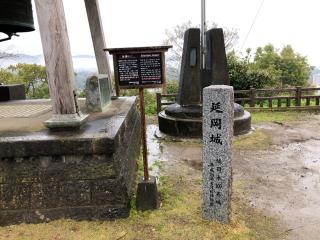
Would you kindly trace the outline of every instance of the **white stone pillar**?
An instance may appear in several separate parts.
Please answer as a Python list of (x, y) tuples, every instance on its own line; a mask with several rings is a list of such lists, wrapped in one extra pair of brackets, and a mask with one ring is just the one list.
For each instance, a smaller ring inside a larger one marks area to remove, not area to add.
[(230, 221), (230, 214), (231, 192), (232, 181), (231, 150), (233, 134), (234, 104), (234, 98), (233, 87), (222, 85), (214, 85), (204, 88), (203, 93), (203, 218), (209, 220), (216, 220), (227, 225)]

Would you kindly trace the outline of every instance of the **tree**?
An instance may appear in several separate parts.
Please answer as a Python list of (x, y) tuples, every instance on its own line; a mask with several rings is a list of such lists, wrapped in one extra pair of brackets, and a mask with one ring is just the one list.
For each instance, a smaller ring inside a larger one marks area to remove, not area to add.
[[(166, 29), (166, 33), (167, 39), (162, 43), (165, 45), (172, 45), (173, 47), (170, 51), (170, 52), (169, 56), (167, 60), (169, 64), (173, 67), (177, 68), (180, 64), (182, 56), (183, 48), (184, 34), (187, 29), (192, 28), (199, 28), (200, 26), (193, 25), (191, 21), (189, 21), (181, 24), (177, 25), (171, 30)], [(224, 32), (226, 49), (228, 51), (232, 50), (232, 49), (239, 38), (238, 33), (236, 30), (232, 29), (224, 28)], [(217, 23), (207, 23), (208, 29), (215, 28), (217, 27)]]
[(253, 67), (253, 63), (249, 63), (249, 56), (250, 52), (248, 51), (246, 57), (242, 58), (236, 56), (235, 52), (233, 51), (227, 54), (228, 61), (228, 65), (229, 77), (231, 86), (233, 86), (235, 90), (241, 90), (250, 89), (251, 87), (259, 89), (268, 86), (272, 86), (274, 82), (273, 76), (266, 70), (255, 68)]
[(25, 84), (27, 98), (32, 99), (49, 98), (49, 92), (47, 78), (46, 71), (45, 67), (40, 65), (34, 64), (28, 64), (21, 63), (14, 65), (12, 65), (5, 69), (0, 69), (0, 78), (3, 83), (10, 84)]
[(301, 56), (300, 54), (296, 53), (290, 45), (284, 46), (281, 51), (276, 49), (271, 43), (265, 46), (258, 48), (256, 51), (254, 59), (254, 68), (259, 69), (267, 70), (277, 81), (274, 85), (275, 87), (298, 86), (307, 86), (310, 74), (311, 68), (307, 61), (306, 57)]

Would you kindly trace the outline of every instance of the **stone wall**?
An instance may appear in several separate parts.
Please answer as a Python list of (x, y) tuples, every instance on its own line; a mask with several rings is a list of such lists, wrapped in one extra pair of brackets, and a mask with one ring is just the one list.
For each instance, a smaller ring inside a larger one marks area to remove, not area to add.
[[(0, 225), (15, 224), (23, 222), (34, 223), (48, 221), (60, 218), (70, 218), (80, 220), (110, 219), (128, 216), (130, 199), (135, 186), (136, 170), (136, 161), (140, 152), (140, 118), (136, 100), (125, 102), (127, 109), (117, 110), (118, 114), (112, 116), (106, 112), (104, 117), (100, 114), (90, 121), (87, 129), (94, 128), (95, 132), (76, 134), (72, 136), (59, 133), (40, 141), (33, 137), (11, 138), (0, 140), (0, 148), (3, 154), (0, 153)], [(10, 151), (16, 147), (21, 148), (17, 152)], [(53, 148), (62, 145), (60, 149)], [(88, 148), (80, 147), (80, 145), (90, 147)], [(118, 107), (116, 103), (114, 108)]]

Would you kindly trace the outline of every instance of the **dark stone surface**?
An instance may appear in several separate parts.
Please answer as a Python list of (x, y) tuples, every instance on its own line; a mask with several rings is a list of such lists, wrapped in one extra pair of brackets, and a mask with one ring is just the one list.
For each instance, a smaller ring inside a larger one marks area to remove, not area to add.
[(166, 115), (173, 117), (189, 119), (187, 118), (199, 118), (202, 116), (202, 112), (201, 105), (189, 106), (185, 107), (180, 105), (176, 103), (176, 104), (169, 105), (165, 110)]
[(224, 38), (223, 29), (219, 28), (215, 28), (206, 32), (206, 42), (207, 46), (206, 61), (206, 72), (204, 76), (209, 79), (203, 79), (203, 88), (212, 85), (230, 85), (228, 73), (227, 59), (226, 55)]
[[(182, 61), (181, 66), (179, 86), (179, 90), (177, 98), (177, 103), (183, 106), (194, 105), (199, 104), (201, 100), (201, 96), (200, 94), (201, 90), (200, 71), (200, 29), (193, 28), (185, 31), (184, 41)], [(190, 63), (190, 53), (194, 48), (196, 52), (195, 56), (196, 58), (196, 64), (191, 66)]]
[(244, 114), (241, 116), (236, 117), (234, 120), (234, 134), (235, 136), (244, 134), (248, 133), (251, 129), (251, 114), (249, 112), (245, 111), (244, 110)]
[[(135, 98), (120, 98), (111, 106), (110, 112), (100, 113), (92, 117), (88, 124), (88, 128), (75, 133), (58, 132), (54, 134), (42, 131), (24, 136), (0, 137), (0, 224), (4, 225), (24, 222), (31, 223), (42, 222), (60, 218), (70, 218), (79, 220), (106, 219), (128, 216), (130, 199), (134, 191), (136, 175), (136, 160), (140, 153), (140, 117)], [(60, 145), (60, 149), (49, 149)], [(37, 138), (43, 137), (40, 144)], [(4, 146), (10, 146), (5, 151)], [(121, 104), (122, 108), (117, 107)]]
[(104, 219), (110, 219), (124, 218), (129, 216), (129, 210), (128, 206), (118, 205), (104, 205), (100, 206), (92, 206), (70, 207), (64, 207), (52, 209), (42, 209), (36, 210), (32, 209), (28, 210), (2, 210), (0, 216), (0, 225), (3, 226), (10, 224), (33, 223), (47, 222), (63, 218), (65, 219), (82, 220), (89, 220), (96, 221)]
[(0, 85), (0, 101), (20, 100), (24, 100), (26, 99), (25, 90), (25, 86), (22, 84), (17, 84), (15, 85)]
[(159, 199), (157, 187), (156, 178), (154, 177), (149, 177), (151, 178), (147, 181), (143, 180), (139, 183), (138, 184), (136, 201), (137, 209), (143, 211), (155, 209), (159, 207)]
[(240, 105), (236, 103), (234, 103), (234, 118), (238, 118), (243, 116), (245, 113), (244, 108)]
[(202, 135), (202, 120), (201, 118), (197, 118), (189, 119), (173, 117), (166, 115), (165, 111), (163, 111), (158, 114), (159, 129), (160, 131), (169, 135), (181, 137), (201, 137)]

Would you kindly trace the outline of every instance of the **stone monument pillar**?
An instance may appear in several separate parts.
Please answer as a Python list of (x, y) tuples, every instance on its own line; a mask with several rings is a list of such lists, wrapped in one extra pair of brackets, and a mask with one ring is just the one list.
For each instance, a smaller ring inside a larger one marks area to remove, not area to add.
[(209, 220), (217, 220), (222, 223), (228, 224), (230, 220), (231, 184), (232, 186), (231, 148), (233, 135), (234, 101), (233, 87), (222, 85), (215, 85), (204, 88), (203, 93), (203, 218)]
[(226, 53), (225, 48), (224, 36), (222, 28), (215, 28), (210, 30), (206, 34), (206, 44), (207, 48), (206, 57), (206, 66), (205, 71), (209, 72), (205, 76), (208, 78), (202, 79), (202, 88), (212, 85), (230, 85), (228, 70)]
[(180, 76), (178, 97), (177, 98), (177, 103), (181, 106), (195, 106), (201, 104), (201, 97), (200, 93), (201, 89), (200, 72), (200, 29), (192, 28), (186, 31), (184, 38), (183, 54), (182, 59)]
[[(183, 55), (181, 67), (179, 91), (177, 99), (177, 103), (170, 105), (163, 111), (159, 113), (158, 118), (160, 131), (170, 135), (184, 137), (202, 137), (202, 89), (211, 85), (230, 85), (224, 39), (223, 30), (218, 28), (207, 31), (206, 36), (206, 42), (207, 50), (206, 54), (205, 69), (201, 69), (200, 64), (200, 53), (197, 51), (200, 46), (200, 29), (190, 29), (186, 31), (184, 41)], [(242, 106), (235, 104), (234, 109), (235, 118), (234, 121), (234, 134), (237, 135), (247, 133), (251, 128), (251, 118), (250, 113), (244, 110)]]
[(201, 104), (201, 92), (202, 88), (201, 84), (200, 57), (200, 29), (193, 28), (185, 31), (183, 51), (180, 76), (179, 89), (176, 104), (169, 105), (165, 110), (159, 114), (159, 127), (162, 132), (174, 135), (181, 136), (197, 137), (200, 133), (199, 130), (199, 126), (201, 126), (201, 117), (202, 113)]

